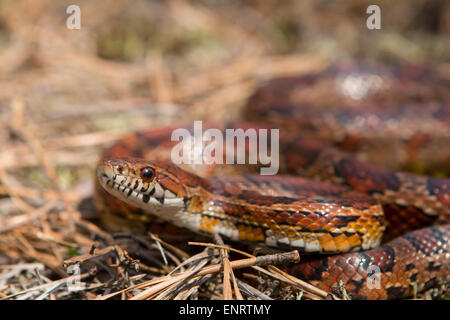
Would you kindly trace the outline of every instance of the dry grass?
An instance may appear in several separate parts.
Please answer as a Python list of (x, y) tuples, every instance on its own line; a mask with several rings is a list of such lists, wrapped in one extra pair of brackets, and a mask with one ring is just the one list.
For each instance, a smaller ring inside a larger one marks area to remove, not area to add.
[[(442, 1), (433, 5), (417, 0), (384, 7), (384, 32), (371, 33), (364, 28), (365, 5), (356, 0), (338, 4), (318, 4), (314, 1), (289, 1), (281, 5), (274, 1), (227, 2), (215, 1), (111, 1), (100, 4), (90, 1), (77, 1), (82, 10), (82, 29), (77, 31), (65, 29), (65, 8), (71, 3), (63, 1), (9, 1), (0, 3), (0, 298), (5, 299), (263, 299), (324, 299), (332, 296), (276, 269), (272, 264), (293, 261), (298, 258), (292, 253), (255, 257), (243, 252), (236, 253), (216, 238), (216, 245), (204, 244), (201, 252), (190, 246), (184, 251), (155, 237), (113, 236), (97, 223), (89, 198), (92, 194), (93, 170), (101, 150), (126, 133), (148, 127), (198, 119), (222, 121), (239, 118), (242, 105), (260, 83), (271, 77), (320, 69), (337, 58), (360, 57), (433, 63), (446, 73), (450, 71), (449, 57), (450, 6)], [(81, 281), (78, 291), (67, 290), (76, 277), (68, 272), (68, 266), (77, 266)], [(423, 23), (424, 17), (434, 23)]]

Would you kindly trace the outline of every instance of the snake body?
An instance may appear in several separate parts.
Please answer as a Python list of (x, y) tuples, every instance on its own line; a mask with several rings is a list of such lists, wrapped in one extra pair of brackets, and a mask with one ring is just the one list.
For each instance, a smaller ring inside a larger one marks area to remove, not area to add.
[[(104, 152), (97, 168), (96, 201), (105, 222), (116, 218), (136, 225), (142, 222), (151, 223), (155, 217), (192, 231), (207, 234), (220, 234), (234, 241), (252, 242), (283, 249), (294, 248), (306, 253), (336, 254), (328, 257), (309, 258), (292, 268), (291, 272), (326, 290), (342, 281), (351, 297), (361, 299), (388, 299), (409, 296), (413, 291), (412, 283), (416, 283), (418, 291), (446, 284), (450, 279), (449, 261), (450, 229), (450, 180), (396, 171), (420, 162), (422, 171), (447, 170), (450, 136), (450, 96), (448, 83), (431, 72), (413, 67), (391, 68), (361, 64), (345, 64), (311, 75), (272, 80), (253, 95), (245, 109), (246, 116), (259, 123), (209, 124), (214, 128), (280, 128), (280, 167), (284, 172), (298, 174), (311, 179), (290, 175), (264, 176), (242, 173), (248, 166), (225, 165), (177, 166), (170, 162), (170, 150), (177, 143), (170, 140), (171, 134), (177, 126), (149, 130), (125, 137)], [(396, 149), (390, 160), (391, 168), (385, 168), (386, 162), (379, 155), (381, 146)], [(382, 245), (383, 234), (392, 240)], [(413, 231), (429, 224), (441, 225)], [(378, 285), (369, 285), (378, 278)]]

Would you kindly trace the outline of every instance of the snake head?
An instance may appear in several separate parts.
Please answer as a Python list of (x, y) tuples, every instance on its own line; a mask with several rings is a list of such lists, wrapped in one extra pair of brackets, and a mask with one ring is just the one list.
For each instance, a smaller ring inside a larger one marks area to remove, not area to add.
[(188, 173), (177, 167), (162, 163), (131, 158), (118, 158), (101, 159), (97, 167), (97, 177), (102, 187), (111, 194), (124, 202), (141, 208), (153, 214), (160, 215), (161, 212), (170, 212), (172, 208), (177, 210), (184, 206), (186, 191), (179, 177), (187, 179)]

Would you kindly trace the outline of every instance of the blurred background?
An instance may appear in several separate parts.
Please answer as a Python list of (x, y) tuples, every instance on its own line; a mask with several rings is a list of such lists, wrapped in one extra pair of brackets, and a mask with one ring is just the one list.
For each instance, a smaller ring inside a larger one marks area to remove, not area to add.
[[(237, 1), (208, 0), (198, 1), (173, 0), (167, 1), (29, 1), (1, 0), (0, 5), (0, 141), (1, 148), (0, 165), (4, 168), (39, 175), (33, 168), (40, 161), (20, 140), (11, 139), (11, 127), (27, 127), (27, 132), (38, 138), (58, 172), (58, 178), (64, 188), (72, 185), (95, 165), (99, 148), (127, 132), (149, 126), (196, 119), (228, 120), (240, 117), (240, 109), (254, 89), (265, 79), (280, 75), (305, 73), (335, 61), (357, 57), (374, 60), (411, 62), (435, 67), (447, 76), (450, 72), (450, 4), (446, 1), (376, 1), (381, 9), (381, 30), (368, 30), (366, 26), (367, 8), (372, 1)], [(81, 30), (69, 30), (66, 26), (67, 6), (77, 4), (81, 10)]]
[[(100, 151), (122, 135), (145, 127), (190, 121), (195, 119), (228, 120), (239, 118), (242, 107), (252, 93), (263, 81), (276, 76), (304, 73), (320, 69), (333, 62), (353, 58), (394, 62), (406, 62), (434, 67), (445, 76), (450, 76), (450, 2), (418, 0), (402, 1), (295, 1), (251, 0), (247, 1), (203, 0), (192, 1), (182, 0), (156, 1), (132, 0), (96, 1), (0, 0), (0, 264), (15, 264), (25, 259), (41, 263), (55, 275), (67, 275), (61, 265), (63, 258), (77, 253), (69, 243), (61, 244), (72, 229), (63, 229), (72, 223), (94, 232), (101, 232), (92, 225), (73, 218), (77, 213), (75, 204), (92, 193), (93, 171)], [(366, 7), (375, 3), (381, 7), (381, 30), (368, 30), (366, 26)], [(81, 30), (70, 30), (66, 27), (67, 7), (76, 3), (81, 9)], [(72, 242), (90, 245), (89, 237), (72, 233)], [(0, 293), (5, 282), (0, 281)], [(56, 210), (58, 215), (47, 215)]]

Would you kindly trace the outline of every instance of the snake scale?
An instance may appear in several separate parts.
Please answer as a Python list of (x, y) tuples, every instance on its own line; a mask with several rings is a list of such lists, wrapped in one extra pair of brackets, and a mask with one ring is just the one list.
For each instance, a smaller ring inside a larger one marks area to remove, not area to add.
[[(122, 139), (104, 152), (98, 165), (95, 200), (104, 222), (120, 225), (152, 224), (156, 217), (180, 227), (204, 234), (220, 234), (230, 240), (262, 244), (281, 249), (296, 249), (305, 254), (301, 262), (288, 268), (289, 272), (325, 290), (331, 290), (341, 282), (352, 299), (392, 299), (412, 296), (415, 287), (418, 292), (431, 288), (444, 288), (450, 279), (450, 179), (435, 177), (436, 173), (448, 175), (450, 164), (450, 82), (434, 71), (409, 65), (389, 65), (348, 61), (311, 74), (273, 79), (262, 86), (250, 97), (242, 116), (251, 122), (206, 125), (213, 128), (280, 128), (280, 174), (269, 176), (255, 174), (256, 165), (174, 165), (170, 160), (170, 151), (176, 142), (171, 141), (171, 133), (180, 126), (156, 128), (136, 133)], [(182, 126), (192, 132), (192, 126)]]

